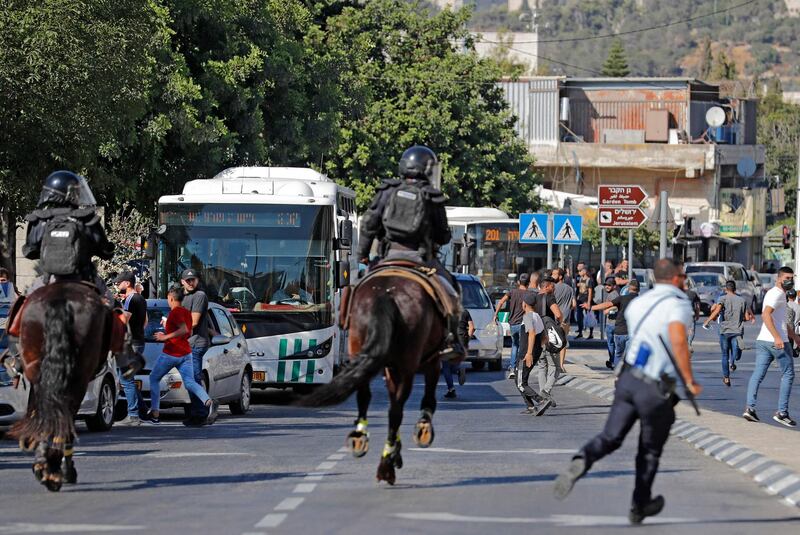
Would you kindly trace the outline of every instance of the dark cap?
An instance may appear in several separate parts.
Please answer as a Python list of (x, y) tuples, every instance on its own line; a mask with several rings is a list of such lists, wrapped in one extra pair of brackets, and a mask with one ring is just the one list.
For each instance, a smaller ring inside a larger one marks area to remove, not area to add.
[(528, 305), (532, 307), (535, 306), (536, 302), (536, 294), (532, 292), (526, 292), (523, 297), (523, 302)]
[(628, 284), (629, 287), (634, 289), (639, 290), (640, 288), (640, 284), (638, 280), (638, 279), (633, 278), (635, 279), (630, 280), (630, 281)]
[(604, 285), (616, 285), (616, 279), (614, 276), (610, 276), (605, 278)]
[(199, 279), (199, 276), (196, 270), (191, 268), (189, 268), (184, 270), (181, 274), (180, 280), (185, 280), (193, 278), (198, 279)]
[(530, 281), (530, 275), (527, 273), (521, 273), (518, 278), (518, 282), (519, 284), (527, 286)]
[(135, 276), (132, 272), (128, 271), (120, 272), (114, 280), (114, 284), (118, 284), (122, 282), (129, 282), (132, 286), (136, 281)]

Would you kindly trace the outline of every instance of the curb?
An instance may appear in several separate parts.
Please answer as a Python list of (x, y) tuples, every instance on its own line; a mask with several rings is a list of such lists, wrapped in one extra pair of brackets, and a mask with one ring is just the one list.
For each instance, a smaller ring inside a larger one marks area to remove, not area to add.
[[(749, 477), (769, 495), (780, 497), (786, 504), (800, 508), (800, 474), (760, 453), (746, 447), (722, 435), (716, 434), (710, 430), (677, 418), (670, 431), (671, 435), (676, 436), (716, 460), (724, 463)], [(610, 401), (614, 399), (614, 390), (603, 384), (595, 381), (570, 375), (563, 375), (556, 382), (556, 386), (568, 386)]]

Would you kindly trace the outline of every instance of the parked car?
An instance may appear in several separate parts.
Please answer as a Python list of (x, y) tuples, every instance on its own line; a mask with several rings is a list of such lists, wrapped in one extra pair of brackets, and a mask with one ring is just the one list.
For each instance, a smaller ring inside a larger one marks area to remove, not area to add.
[(655, 279), (653, 269), (649, 268), (634, 268), (633, 273), (636, 278), (640, 284), (640, 294), (642, 294), (649, 290), (653, 288), (655, 284)]
[(490, 370), (497, 371), (502, 369), (503, 332), (500, 326), (494, 319), (494, 307), (489, 295), (478, 278), (472, 275), (456, 274), (457, 279), (461, 287), (462, 297), (462, 304), (469, 312), (475, 326), (475, 332), (473, 338), (469, 342), (468, 355), (466, 361), (471, 363), (473, 369), (481, 371), (487, 363)]
[(687, 263), (685, 267), (687, 274), (698, 273), (717, 273), (723, 276), (726, 280), (734, 280), (736, 284), (736, 291), (754, 311), (760, 310), (757, 305), (760, 301), (755, 287), (749, 276), (748, 272), (742, 264), (733, 262), (697, 262), (693, 263)]
[[(252, 374), (252, 366), (245, 338), (236, 321), (227, 309), (215, 303), (210, 303), (207, 317), (212, 335), (210, 347), (203, 358), (202, 382), (210, 397), (222, 403), (227, 403), (232, 414), (243, 414), (250, 410)], [(163, 299), (148, 299), (147, 322), (145, 329), (145, 366), (135, 378), (136, 385), (142, 392), (144, 398), (148, 403), (152, 394), (149, 375), (156, 360), (162, 351), (163, 343), (155, 340), (154, 335), (158, 332), (163, 332), (162, 318), (166, 317), (170, 310), (167, 301)], [(161, 408), (182, 407), (188, 411), (190, 400), (188, 393), (177, 370), (172, 369), (162, 380), (159, 386), (160, 404)]]
[(697, 273), (692, 273), (688, 276), (690, 283), (694, 285), (694, 289), (700, 300), (701, 313), (705, 315), (710, 314), (710, 309), (718, 300), (720, 296), (724, 293), (726, 281), (722, 274), (711, 272), (699, 272)]
[[(84, 398), (78, 412), (78, 419), (84, 420), (89, 431), (107, 431), (111, 429), (114, 423), (115, 407), (117, 403), (125, 403), (117, 394), (117, 372), (113, 358), (110, 354), (107, 362), (89, 384)], [(5, 368), (0, 367), (0, 428), (5, 428), (20, 420), (25, 414), (31, 389), (28, 381), (22, 378), (19, 387), (14, 388)]]
[(774, 287), (777, 276), (777, 274), (773, 274), (753, 272), (754, 274), (759, 280), (761, 284), (761, 299), (760, 301), (763, 305), (763, 300), (765, 295), (768, 291)]

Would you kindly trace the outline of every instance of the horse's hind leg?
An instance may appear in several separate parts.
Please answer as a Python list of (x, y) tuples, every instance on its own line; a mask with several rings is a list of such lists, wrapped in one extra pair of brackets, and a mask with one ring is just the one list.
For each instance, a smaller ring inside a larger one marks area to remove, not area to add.
[(63, 483), (63, 479), (61, 470), (62, 460), (64, 453), (63, 444), (64, 440), (63, 437), (55, 437), (47, 444), (46, 455), (46, 467), (43, 476), (42, 483), (48, 490), (56, 492), (60, 490)]
[(371, 400), (371, 392), (369, 382), (357, 389), (358, 416), (354, 424), (354, 430), (350, 432), (347, 438), (347, 445), (355, 458), (363, 457), (368, 451), (369, 447), (369, 438), (367, 414), (369, 405)]
[(420, 410), (421, 412), (420, 417), (416, 424), (413, 438), (416, 444), (423, 448), (429, 447), (433, 442), (435, 434), (432, 422), (432, 418), (435, 411), (437, 403), (435, 395), (437, 385), (440, 373), (440, 363), (438, 359), (427, 364), (423, 371), (425, 379), (425, 391), (421, 403)]
[(47, 464), (46, 454), (47, 448), (47, 443), (44, 441), (40, 441), (36, 447), (35, 460), (32, 468), (34, 476), (37, 481), (42, 482)]
[(64, 449), (64, 454), (62, 472), (64, 482), (68, 484), (73, 484), (77, 483), (77, 471), (75, 467), (73, 459), (74, 445), (74, 436), (71, 436), (69, 440), (66, 443)]
[(401, 441), (399, 435), (399, 429), (402, 422), (404, 405), (410, 394), (414, 376), (413, 372), (405, 372), (403, 376), (399, 376), (399, 372), (387, 368), (387, 387), (390, 401), (388, 434), (377, 472), (377, 480), (393, 485), (396, 479), (395, 468), (402, 468), (403, 464), (401, 453)]

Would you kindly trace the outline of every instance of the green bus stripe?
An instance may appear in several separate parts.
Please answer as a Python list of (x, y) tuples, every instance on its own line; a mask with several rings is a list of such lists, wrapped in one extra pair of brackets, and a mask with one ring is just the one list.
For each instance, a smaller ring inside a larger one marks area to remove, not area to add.
[(300, 374), (301, 362), (297, 360), (293, 362), (291, 374), (291, 381), (296, 383), (299, 379)]
[(277, 382), (284, 382), (285, 380), (286, 362), (279, 362), (278, 365)]
[(317, 340), (315, 339), (309, 339), (309, 349), (315, 348), (317, 345)]
[(294, 354), (296, 354), (302, 351), (302, 339), (297, 338), (299, 339), (294, 339)]
[(305, 380), (306, 383), (313, 383), (314, 379), (315, 367), (315, 360), (308, 360), (307, 363), (306, 373)]
[(279, 340), (279, 358), (284, 358), (287, 356), (288, 350), (288, 339), (283, 338)]

